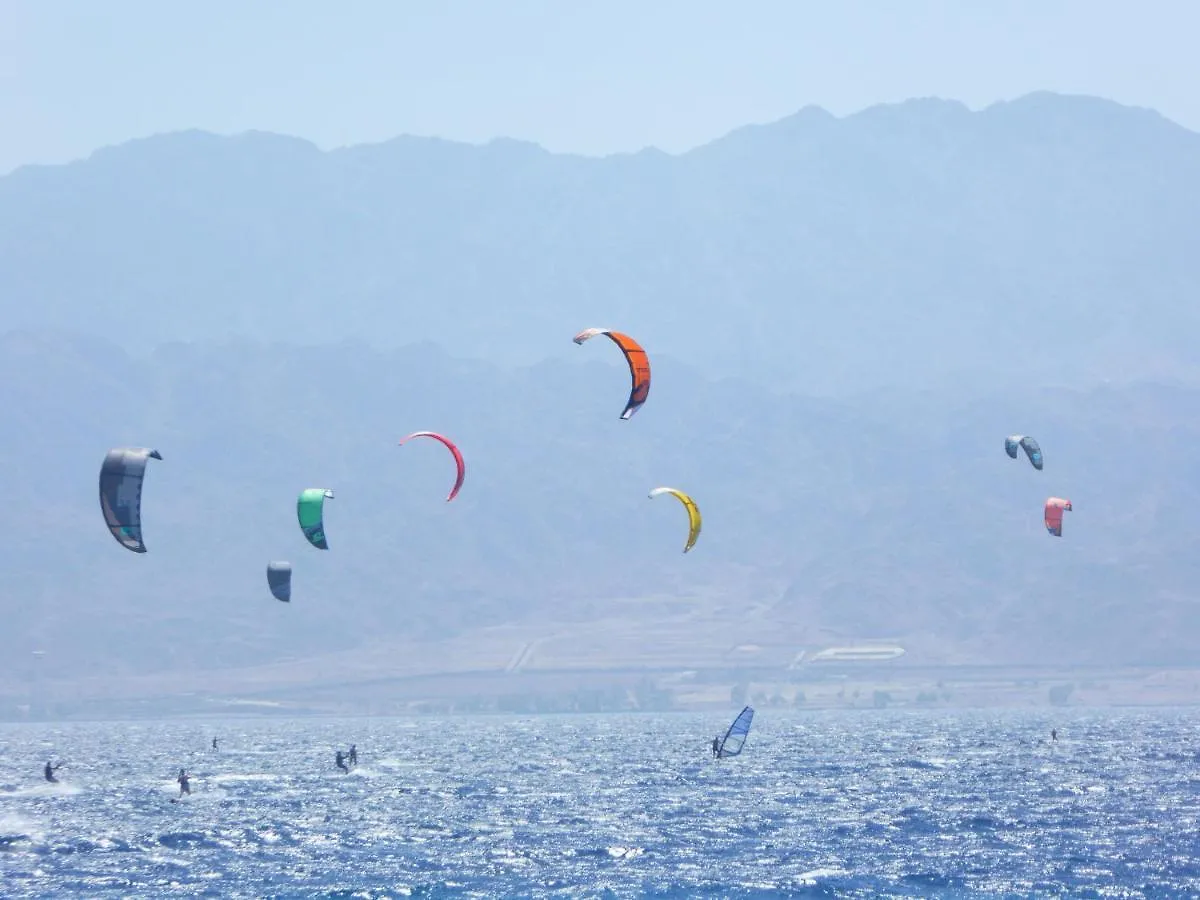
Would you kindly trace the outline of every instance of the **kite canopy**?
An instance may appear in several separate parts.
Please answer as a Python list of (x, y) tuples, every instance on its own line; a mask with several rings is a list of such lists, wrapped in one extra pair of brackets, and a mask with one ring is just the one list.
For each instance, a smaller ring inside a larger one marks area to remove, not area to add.
[(291, 564), (285, 561), (271, 561), (267, 567), (267, 579), (269, 588), (273, 596), (278, 600), (284, 602), (290, 602), (292, 569)]
[(1005, 439), (1005, 449), (1008, 456), (1014, 459), (1018, 458), (1018, 447), (1024, 450), (1031, 464), (1039, 471), (1043, 469), (1043, 458), (1040, 446), (1034, 438), (1014, 433)]
[(447, 502), (453, 500), (458, 493), (465, 479), (465, 463), (462, 455), (457, 446), (450, 440), (441, 434), (429, 431), (420, 431), (409, 434), (398, 442), (400, 446), (411, 439), (418, 437), (427, 437), (439, 441), (448, 448), (455, 460), (457, 468), (456, 480), (447, 498)]
[(613, 330), (600, 328), (588, 328), (575, 335), (573, 341), (580, 345), (591, 338), (602, 334), (607, 336), (620, 347), (626, 358), (632, 378), (632, 388), (625, 408), (620, 418), (627, 421), (647, 400), (650, 387), (651, 373), (647, 354), (637, 342), (627, 335)]
[(693, 548), (700, 533), (702, 520), (698, 507), (690, 496), (676, 489), (668, 487), (659, 487), (652, 490), (648, 495), (651, 499), (663, 494), (669, 494), (677, 498), (684, 506), (687, 512), (689, 520), (689, 535), (683, 552), (686, 553)]
[(1046, 500), (1044, 515), (1045, 525), (1050, 535), (1062, 537), (1064, 511), (1072, 511), (1072, 505), (1069, 499), (1051, 497)]
[(323, 509), (325, 498), (334, 499), (334, 494), (332, 490), (316, 488), (309, 488), (301, 492), (297, 504), (297, 512), (299, 524), (306, 539), (316, 548), (325, 550), (329, 549), (326, 538), (323, 523)]
[(746, 705), (735, 719), (718, 746), (718, 758), (722, 758), (739, 755), (745, 745), (754, 715), (754, 711), (752, 707)]
[(99, 478), (99, 495), (102, 511), (106, 524), (114, 538), (123, 546), (134, 552), (145, 553), (146, 549), (142, 536), (141, 511), (141, 495), (145, 470), (149, 459), (163, 460), (158, 450), (146, 448), (117, 448), (109, 451), (104, 459)]

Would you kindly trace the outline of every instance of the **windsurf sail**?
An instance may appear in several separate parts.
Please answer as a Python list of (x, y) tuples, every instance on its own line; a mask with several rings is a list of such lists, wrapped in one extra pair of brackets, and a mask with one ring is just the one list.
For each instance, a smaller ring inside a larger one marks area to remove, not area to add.
[(718, 753), (718, 758), (723, 758), (729, 756), (736, 756), (741, 753), (749, 733), (755, 710), (750, 706), (746, 706), (735, 719), (719, 744)]

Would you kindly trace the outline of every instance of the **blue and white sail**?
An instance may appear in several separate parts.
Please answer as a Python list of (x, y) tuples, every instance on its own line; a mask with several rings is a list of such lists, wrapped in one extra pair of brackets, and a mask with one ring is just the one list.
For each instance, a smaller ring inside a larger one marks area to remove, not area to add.
[(755, 710), (750, 706), (746, 706), (735, 719), (718, 746), (718, 758), (722, 758), (739, 755), (742, 751), (749, 733)]

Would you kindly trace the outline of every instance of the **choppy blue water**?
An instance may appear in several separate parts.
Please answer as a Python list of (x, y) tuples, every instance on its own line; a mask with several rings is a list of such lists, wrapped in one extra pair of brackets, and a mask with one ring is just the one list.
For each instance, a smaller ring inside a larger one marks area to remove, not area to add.
[[(1198, 712), (947, 713), (799, 713), (760, 709), (743, 756), (714, 763), (707, 745), (733, 714), (420, 719), (175, 722), (0, 726), (0, 892), (6, 897), (85, 896), (329, 897), (570, 896), (1196, 896), (1200, 878)], [(333, 768), (334, 750), (353, 742), (359, 746), (360, 765), (348, 776)], [(68, 761), (59, 787), (42, 782), (40, 769), (50, 757)], [(174, 777), (181, 765), (193, 772), (193, 796), (177, 804)], [(219, 752), (208, 747), (214, 733), (223, 740)], [(1059, 728), (1059, 743), (1048, 743), (1051, 726)]]

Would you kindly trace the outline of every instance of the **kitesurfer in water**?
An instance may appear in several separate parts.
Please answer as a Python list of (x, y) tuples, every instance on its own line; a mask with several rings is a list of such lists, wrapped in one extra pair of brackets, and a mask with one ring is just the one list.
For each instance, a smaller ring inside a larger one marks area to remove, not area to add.
[(212, 750), (218, 750), (218, 738), (213, 736), (212, 741)]
[(345, 763), (346, 755), (344, 752), (339, 749), (336, 753), (335, 762), (336, 760), (336, 766), (344, 772), (348, 773), (348, 769)]
[(1057, 741), (1057, 736), (1056, 729), (1052, 729), (1051, 733), (1052, 739), (1052, 741)]
[(714, 758), (719, 758), (720, 752), (720, 743), (719, 736), (714, 736), (711, 747), (711, 751)]
[(186, 772), (186, 770), (181, 768), (177, 781), (180, 786), (180, 794), (181, 798), (185, 794), (190, 795), (189, 777)]
[(54, 783), (59, 782), (54, 773), (63, 766), (62, 764), (54, 765), (48, 760), (44, 768), (44, 777), (47, 782)]
[(348, 760), (349, 764), (353, 765), (357, 765), (358, 760), (357, 756), (356, 745), (352, 744), (349, 749), (348, 754)]

